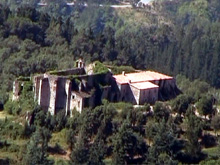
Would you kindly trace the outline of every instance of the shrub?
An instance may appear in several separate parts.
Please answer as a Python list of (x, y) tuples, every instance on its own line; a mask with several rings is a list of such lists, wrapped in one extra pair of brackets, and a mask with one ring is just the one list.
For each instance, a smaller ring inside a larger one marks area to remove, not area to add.
[(95, 67), (93, 68), (93, 72), (96, 73), (104, 73), (108, 72), (108, 69), (105, 65), (98, 61), (95, 62)]
[(21, 109), (18, 103), (19, 102), (14, 102), (10, 100), (5, 104), (5, 109), (9, 114), (18, 115), (21, 111)]

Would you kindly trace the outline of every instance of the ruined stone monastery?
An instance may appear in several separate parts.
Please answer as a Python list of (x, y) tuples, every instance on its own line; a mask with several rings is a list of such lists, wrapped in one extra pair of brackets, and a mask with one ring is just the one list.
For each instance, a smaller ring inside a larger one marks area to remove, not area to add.
[[(66, 115), (72, 115), (72, 110), (74, 109), (80, 112), (87, 107), (94, 107), (101, 104), (102, 99), (105, 99), (111, 102), (118, 102), (120, 101), (129, 102), (135, 105), (142, 105), (146, 103), (154, 104), (158, 100), (167, 100), (176, 96), (178, 90), (174, 78), (157, 72), (151, 71), (142, 71), (131, 73), (123, 73), (119, 75), (113, 75), (110, 71), (106, 73), (93, 74), (85, 68), (85, 66), (82, 60), (78, 60), (76, 68), (54, 72), (49, 72), (44, 74), (36, 75), (32, 78), (33, 84), (34, 97), (37, 102), (42, 108), (43, 110), (47, 110), (53, 115), (57, 113), (62, 110), (65, 110)], [(13, 100), (19, 99), (19, 94), (21, 93), (23, 81), (15, 80), (13, 88)]]

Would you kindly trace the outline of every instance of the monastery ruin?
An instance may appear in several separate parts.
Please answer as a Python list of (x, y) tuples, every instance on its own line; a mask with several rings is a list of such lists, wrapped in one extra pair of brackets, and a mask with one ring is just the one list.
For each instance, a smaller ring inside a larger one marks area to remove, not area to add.
[[(146, 103), (154, 104), (157, 100), (167, 100), (173, 98), (177, 95), (179, 90), (176, 86), (175, 80), (174, 78), (157, 72), (149, 71), (142, 71), (131, 73), (123, 73), (119, 75), (113, 75), (110, 71), (106, 73), (100, 73), (94, 74), (86, 69), (82, 60), (77, 60), (77, 67), (72, 69), (59, 71), (36, 75), (31, 78), (33, 85), (34, 97), (37, 102), (42, 108), (44, 110), (48, 110), (53, 115), (64, 109), (66, 114), (72, 116), (72, 110), (74, 109), (80, 112), (87, 107), (94, 107), (101, 104), (103, 98), (111, 102), (118, 102), (120, 101), (129, 102), (135, 105), (142, 105)], [(14, 82), (13, 91), (13, 100), (18, 100), (22, 89), (23, 81), (18, 79)]]

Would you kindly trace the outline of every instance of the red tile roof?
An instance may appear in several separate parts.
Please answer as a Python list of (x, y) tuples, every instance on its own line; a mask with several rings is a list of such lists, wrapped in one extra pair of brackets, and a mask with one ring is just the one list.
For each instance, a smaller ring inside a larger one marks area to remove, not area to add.
[(113, 76), (116, 80), (117, 82), (121, 84), (125, 84), (129, 83), (130, 80), (130, 83), (145, 82), (157, 80), (173, 79), (174, 78), (157, 72), (151, 71), (142, 71), (140, 72), (132, 73), (124, 74), (124, 75), (122, 74)]

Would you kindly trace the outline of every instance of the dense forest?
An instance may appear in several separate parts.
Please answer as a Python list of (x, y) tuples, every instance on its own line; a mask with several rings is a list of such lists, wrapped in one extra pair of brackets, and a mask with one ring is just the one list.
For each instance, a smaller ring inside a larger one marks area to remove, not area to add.
[[(68, 6), (64, 0), (46, 1), (47, 6), (38, 6), (39, 0), (2, 0), (0, 6), (0, 105), (4, 102), (4, 111), (0, 112), (0, 164), (112, 164), (132, 164), (136, 163), (157, 164), (199, 163), (204, 164), (219, 163), (220, 147), (218, 143), (218, 133), (220, 129), (220, 118), (218, 112), (218, 107), (220, 80), (220, 0), (161, 0), (155, 1), (144, 8), (135, 7), (136, 1), (131, 1), (133, 8), (115, 9), (107, 5), (114, 4), (119, 4), (119, 2), (110, 0), (102, 1), (96, 0), (79, 1), (73, 6)], [(95, 61), (99, 61), (112, 66), (131, 66), (136, 69), (150, 69), (176, 76), (178, 86), (183, 93), (173, 100), (164, 103), (158, 102), (152, 106), (147, 104), (140, 108), (135, 108), (131, 105), (126, 103), (109, 103), (103, 99), (103, 104), (93, 109), (85, 109), (82, 114), (76, 112), (73, 118), (65, 117), (63, 113), (53, 116), (41, 110), (34, 102), (30, 83), (25, 84), (21, 99), (17, 102), (11, 102), (9, 98), (13, 82), (16, 77), (27, 76), (51, 70), (70, 68), (74, 66), (74, 61), (81, 57), (88, 63)], [(24, 119), (28, 111), (33, 117), (28, 124)], [(106, 4), (106, 6), (94, 5), (99, 3)], [(82, 5), (85, 1), (89, 6)]]
[(0, 38), (1, 42), (0, 51), (0, 74), (1, 78), (0, 83), (0, 97), (3, 102), (6, 100), (5, 93), (11, 90), (12, 81), (15, 77), (22, 76), (28, 76), (33, 73), (56, 69), (67, 68), (72, 66), (75, 59), (81, 57), (89, 62), (98, 60), (113, 65), (128, 65), (138, 69), (150, 69), (164, 72), (172, 75), (183, 74), (192, 80), (198, 78), (206, 81), (213, 86), (219, 87), (220, 46), (219, 35), (220, 2), (216, 0), (210, 2), (206, 0), (196, 0), (192, 1), (183, 0), (179, 1), (169, 1), (155, 2), (149, 7), (144, 8), (122, 9), (114, 9), (106, 7), (89, 6), (91, 7), (67, 6), (62, 8), (63, 2), (56, 5), (33, 8), (27, 5), (10, 8), (4, 5), (0, 5)]

